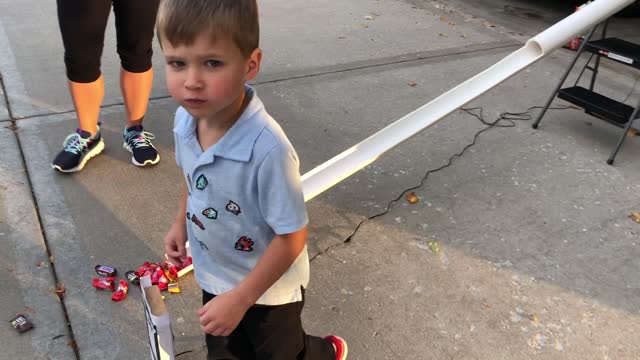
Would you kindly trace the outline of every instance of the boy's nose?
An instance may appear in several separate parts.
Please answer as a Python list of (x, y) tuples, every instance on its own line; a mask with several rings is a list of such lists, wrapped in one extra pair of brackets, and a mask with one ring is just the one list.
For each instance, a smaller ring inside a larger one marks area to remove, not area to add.
[(199, 72), (196, 70), (190, 70), (187, 72), (187, 76), (184, 84), (185, 88), (190, 89), (198, 89), (202, 87), (203, 83), (200, 76)]

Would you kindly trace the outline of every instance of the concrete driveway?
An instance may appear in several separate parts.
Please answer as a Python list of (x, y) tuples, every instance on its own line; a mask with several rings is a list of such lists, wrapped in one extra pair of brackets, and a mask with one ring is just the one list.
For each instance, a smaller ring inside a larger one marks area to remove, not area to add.
[[(638, 210), (640, 144), (637, 137), (628, 138), (613, 167), (604, 163), (621, 131), (572, 108), (549, 111), (538, 130), (531, 129), (531, 120), (505, 121), (475, 137), (486, 126), (462, 109), (401, 145), (363, 170), (308, 203), (312, 278), (303, 317), (308, 332), (320, 335), (335, 333), (348, 339), (351, 359), (636, 359), (640, 351), (640, 226), (627, 217)], [(155, 133), (162, 160), (154, 169), (134, 169), (121, 145), (124, 111), (118, 89), (114, 34), (109, 32), (102, 63), (108, 90), (101, 115), (107, 149), (81, 172), (67, 177), (53, 172), (48, 164), (66, 136), (77, 125), (66, 87), (54, 2), (0, 0), (0, 74), (2, 78), (0, 113), (0, 240), (5, 249), (0, 256), (3, 316), (8, 322), (18, 311), (27, 315), (36, 328), (20, 335), (8, 325), (0, 328), (5, 358), (62, 359), (147, 359), (148, 351), (139, 289), (133, 288), (124, 303), (114, 303), (90, 285), (95, 264), (113, 265), (123, 272), (162, 255), (162, 239), (174, 215), (181, 178), (173, 161), (172, 118), (176, 106), (166, 94), (160, 52), (154, 55), (157, 76), (146, 126)], [(303, 173), (505, 57), (558, 13), (516, 22), (507, 12), (496, 11), (494, 6), (509, 4), (539, 12), (539, 6), (522, 0), (482, 2), (442, 1), (363, 0), (298, 2), (269, 0), (261, 1), (264, 70), (254, 85), (273, 116), (280, 121), (301, 156)], [(574, 53), (562, 49), (466, 106), (481, 107), (488, 122), (503, 112), (522, 112), (545, 101)], [(191, 274), (181, 280), (182, 294), (166, 296), (180, 359), (204, 359), (203, 338), (194, 315), (201, 297)], [(598, 89), (609, 96), (637, 103), (640, 91), (634, 88), (639, 73), (606, 63)], [(414, 186), (419, 201), (413, 205), (401, 198), (383, 215), (366, 222), (367, 218), (381, 213), (406, 189)], [(640, 35), (621, 22), (612, 27)], [(60, 301), (55, 285), (64, 285), (65, 293)]]

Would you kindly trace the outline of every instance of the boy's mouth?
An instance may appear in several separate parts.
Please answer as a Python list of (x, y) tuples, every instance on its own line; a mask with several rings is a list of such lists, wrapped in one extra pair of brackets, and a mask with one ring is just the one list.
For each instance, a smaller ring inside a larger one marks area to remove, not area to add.
[(191, 106), (196, 106), (204, 104), (206, 101), (202, 99), (197, 99), (191, 98), (193, 99), (187, 99), (183, 100), (186, 101), (184, 102)]

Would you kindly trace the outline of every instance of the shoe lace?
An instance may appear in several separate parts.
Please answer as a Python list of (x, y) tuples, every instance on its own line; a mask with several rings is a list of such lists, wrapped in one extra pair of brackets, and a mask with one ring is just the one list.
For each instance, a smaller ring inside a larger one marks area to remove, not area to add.
[(84, 139), (78, 133), (74, 133), (67, 136), (63, 144), (65, 152), (69, 152), (75, 154), (81, 153), (84, 149), (88, 147), (88, 143), (89, 139)]
[(145, 131), (128, 131), (125, 136), (125, 140), (130, 146), (134, 148), (147, 147), (151, 146), (150, 140), (155, 139), (155, 134)]

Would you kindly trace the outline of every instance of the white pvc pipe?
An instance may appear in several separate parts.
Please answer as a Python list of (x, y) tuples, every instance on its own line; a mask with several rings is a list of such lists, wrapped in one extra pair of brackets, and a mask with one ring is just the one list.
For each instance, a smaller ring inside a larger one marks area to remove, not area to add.
[(531, 39), (527, 42), (535, 42), (541, 49), (544, 55), (548, 55), (549, 53), (567, 43), (567, 41), (577, 35), (585, 32), (629, 5), (635, 0), (596, 0), (588, 5), (559, 22), (549, 28)]
[(486, 70), (452, 89), (425, 105), (408, 114), (359, 143), (315, 168), (302, 176), (304, 199), (308, 201), (371, 163), (384, 153), (504, 81), (566, 43), (575, 35), (595, 26), (636, 0), (597, 0), (527, 41), (525, 45)]

